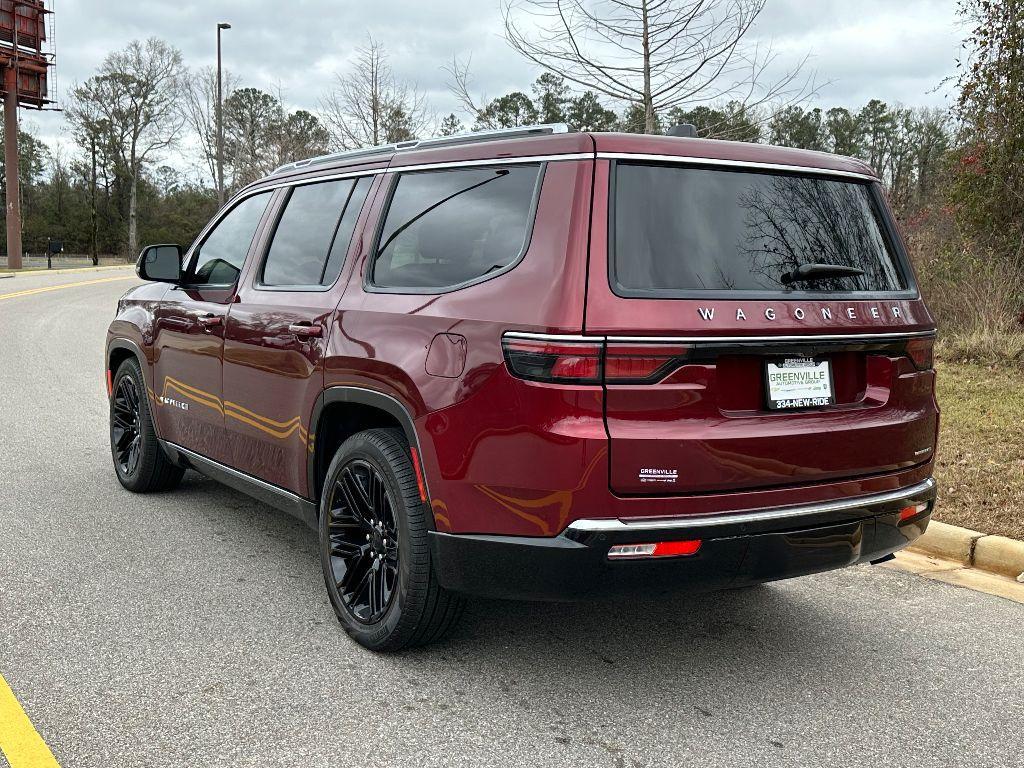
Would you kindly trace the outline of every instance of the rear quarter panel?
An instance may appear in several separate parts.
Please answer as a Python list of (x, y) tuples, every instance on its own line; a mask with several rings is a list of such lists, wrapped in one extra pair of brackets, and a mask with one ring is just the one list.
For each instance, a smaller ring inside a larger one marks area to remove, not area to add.
[[(601, 461), (604, 442), (600, 390), (583, 393), (543, 392), (551, 401), (550, 413), (565, 414), (563, 399), (568, 397), (574, 418), (554, 424), (541, 413), (524, 413), (515, 392), (521, 383), (507, 376), (500, 341), (506, 330), (579, 333), (583, 324), (593, 161), (550, 162), (546, 169), (530, 244), (522, 261), (507, 273), (460, 290), (433, 295), (368, 292), (363, 285), (372, 244), (371, 224), (364, 230), (362, 245), (334, 320), (325, 366), (325, 386), (356, 386), (383, 392), (402, 402), (414, 420), (421, 445), (438, 530), (539, 535), (556, 532), (545, 515), (532, 514), (502, 501), (504, 497), (561, 493), (578, 485), (582, 469)], [(438, 335), (465, 339), (465, 366), (460, 375), (453, 377), (450, 362), (427, 373), (428, 350)], [(378, 193), (370, 220), (375, 223), (389, 195)]]

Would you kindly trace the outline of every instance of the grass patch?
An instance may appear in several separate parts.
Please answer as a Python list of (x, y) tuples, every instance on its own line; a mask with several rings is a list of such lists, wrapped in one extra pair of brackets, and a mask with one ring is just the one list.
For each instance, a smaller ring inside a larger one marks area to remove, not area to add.
[(942, 414), (936, 476), (940, 484), (936, 519), (947, 523), (1024, 540), (1024, 379), (1019, 368), (948, 362), (939, 363), (937, 395)]
[(1003, 331), (975, 330), (974, 331), (945, 335), (940, 333), (936, 349), (938, 359), (955, 364), (971, 363), (998, 368), (1008, 366), (1020, 368), (1024, 366), (1024, 333), (1017, 331)]

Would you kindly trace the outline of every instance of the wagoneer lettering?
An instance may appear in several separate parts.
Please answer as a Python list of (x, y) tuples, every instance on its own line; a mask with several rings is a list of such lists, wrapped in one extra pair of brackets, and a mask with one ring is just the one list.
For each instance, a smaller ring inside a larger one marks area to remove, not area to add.
[(131, 492), (170, 490), (191, 468), (288, 512), (316, 529), (326, 594), (345, 631), (367, 648), (388, 652), (438, 639), (456, 623), (467, 596), (569, 600), (614, 593), (647, 594), (735, 587), (880, 560), (921, 536), (931, 517), (937, 419), (932, 358), (934, 329), (876, 177), (859, 161), (781, 148), (671, 137), (575, 133), (559, 125), (390, 145), (290, 164), (238, 193), (189, 249), (165, 245), (145, 249), (136, 269), (147, 282), (122, 298), (107, 341), (111, 451), (117, 478)]

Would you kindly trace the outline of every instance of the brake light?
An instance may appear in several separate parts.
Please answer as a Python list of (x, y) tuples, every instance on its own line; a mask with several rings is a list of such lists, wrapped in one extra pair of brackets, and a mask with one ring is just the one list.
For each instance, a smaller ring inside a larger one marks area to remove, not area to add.
[(678, 557), (695, 555), (703, 545), (701, 540), (677, 541), (618, 545), (611, 547), (608, 554), (609, 559), (635, 559), (665, 557)]
[(917, 369), (921, 371), (928, 370), (933, 368), (933, 360), (934, 338), (912, 339), (907, 343), (905, 351), (907, 356), (911, 359)]
[(581, 340), (536, 339), (508, 336), (503, 341), (503, 348), (508, 368), (513, 375), (528, 380), (553, 383), (596, 384), (606, 383), (613, 384), (651, 384), (659, 382), (685, 362), (690, 349), (688, 345), (672, 344), (613, 342)]
[(607, 383), (656, 383), (680, 366), (685, 360), (690, 350), (687, 345), (653, 344), (634, 344), (614, 342), (607, 344), (605, 358), (605, 379)]
[(510, 371), (519, 378), (552, 383), (601, 384), (601, 360), (604, 346), (601, 342), (551, 341), (514, 338), (507, 338), (502, 342), (505, 358)]

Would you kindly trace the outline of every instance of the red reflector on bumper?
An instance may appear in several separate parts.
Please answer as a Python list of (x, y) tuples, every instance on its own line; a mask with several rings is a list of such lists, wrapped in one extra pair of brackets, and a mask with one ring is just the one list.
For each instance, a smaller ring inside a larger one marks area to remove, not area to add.
[(653, 553), (655, 557), (664, 556), (688, 556), (696, 554), (702, 546), (702, 540), (688, 540), (690, 541), (662, 542), (657, 544)]
[(683, 541), (637, 544), (616, 545), (610, 548), (608, 555), (609, 559), (631, 559), (665, 557), (692, 556), (698, 552), (702, 544), (702, 540)]
[(904, 522), (915, 517), (924, 512), (928, 509), (928, 503), (921, 503), (916, 505), (905, 507), (900, 511), (899, 522)]

